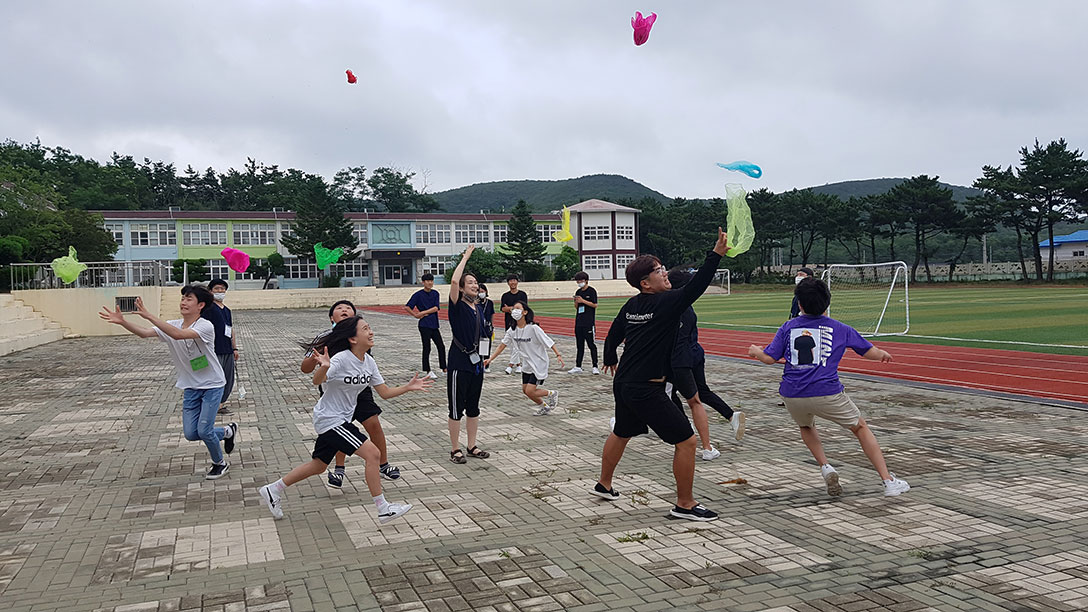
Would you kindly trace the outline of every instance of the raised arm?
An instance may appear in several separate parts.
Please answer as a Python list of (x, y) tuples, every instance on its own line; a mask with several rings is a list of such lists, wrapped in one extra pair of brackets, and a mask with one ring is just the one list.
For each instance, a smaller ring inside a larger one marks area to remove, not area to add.
[(719, 226), (717, 241), (712, 251), (708, 252), (706, 258), (694, 276), (680, 291), (684, 309), (693, 304), (706, 290), (716, 273), (718, 265), (728, 249), (727, 235)]
[(137, 314), (154, 325), (164, 333), (173, 339), (177, 340), (190, 339), (200, 339), (199, 333), (191, 327), (183, 329), (171, 325), (157, 317), (145, 308), (141, 298), (137, 296), (136, 300)]
[(384, 383), (374, 386), (375, 391), (384, 399), (391, 399), (408, 392), (420, 390), (424, 391), (428, 390), (432, 383), (430, 379), (421, 379), (417, 371), (407, 384), (396, 387), (390, 387)]
[(109, 311), (105, 305), (99, 313), (100, 318), (110, 323), (119, 325), (130, 332), (142, 338), (149, 338), (157, 335), (153, 329), (136, 325), (126, 320), (117, 306), (114, 311)]
[(450, 292), (449, 296), (452, 303), (456, 303), (460, 298), (460, 281), (467, 263), (476, 246), (470, 244), (466, 249), (460, 261), (456, 267), (451, 278), (450, 288)]

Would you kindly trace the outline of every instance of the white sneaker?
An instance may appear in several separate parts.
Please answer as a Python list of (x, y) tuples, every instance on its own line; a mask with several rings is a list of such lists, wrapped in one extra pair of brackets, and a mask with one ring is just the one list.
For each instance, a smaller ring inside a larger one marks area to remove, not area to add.
[(552, 408), (549, 404), (547, 397), (544, 403), (539, 406), (538, 410), (532, 416), (546, 416), (551, 412)]
[(383, 524), (387, 523), (408, 512), (412, 508), (412, 504), (388, 503), (384, 512), (379, 512), (378, 517), (380, 523)]
[(734, 413), (730, 420), (730, 424), (734, 433), (735, 438), (737, 441), (741, 441), (745, 432), (745, 425), (746, 417), (744, 412), (735, 412)]
[(839, 477), (837, 471), (829, 464), (821, 467), (821, 472), (827, 486), (827, 493), (831, 496), (838, 496), (842, 494), (842, 488), (839, 482)]
[(275, 519), (282, 519), (284, 515), (283, 512), (283, 496), (274, 492), (271, 485), (266, 485), (260, 488), (259, 493), (263, 502)]
[(580, 367), (575, 367), (568, 370), (568, 373), (573, 374), (582, 373), (583, 369)]
[(910, 485), (905, 481), (896, 477), (894, 473), (891, 473), (892, 479), (883, 482), (884, 486), (884, 494), (886, 497), (897, 496), (910, 490)]
[(549, 392), (548, 400), (546, 400), (552, 409), (558, 408), (558, 401), (559, 393), (556, 389)]
[(717, 458), (721, 456), (720, 451), (715, 448), (711, 447), (710, 449), (703, 449), (701, 452), (701, 458), (706, 461), (710, 461)]
[(485, 367), (484, 369), (484, 373), (490, 373), (491, 371), (489, 367)]
[(515, 371), (515, 372), (519, 374), (523, 373), (523, 369), (522, 366), (518, 365)]
[(438, 378), (436, 374), (432, 371), (430, 371), (423, 377), (426, 378), (432, 379), (436, 379)]
[(600, 374), (600, 370), (596, 367), (593, 367), (592, 370), (592, 374), (594, 375), (598, 375)]
[(513, 373), (513, 368), (509, 366), (505, 368), (505, 374), (510, 375)]

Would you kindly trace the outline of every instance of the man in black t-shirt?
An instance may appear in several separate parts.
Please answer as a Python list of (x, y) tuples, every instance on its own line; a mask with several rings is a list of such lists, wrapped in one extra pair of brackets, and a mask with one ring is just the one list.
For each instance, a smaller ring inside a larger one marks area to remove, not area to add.
[(589, 285), (589, 275), (585, 272), (580, 270), (574, 277), (578, 287), (574, 297), (576, 314), (575, 321), (575, 335), (577, 347), (576, 365), (568, 373), (581, 373), (585, 345), (588, 344), (590, 349), (592, 365), (592, 373), (595, 375), (599, 374), (597, 349), (594, 338), (595, 328), (595, 313), (598, 301), (597, 293), (593, 287)]
[[(523, 291), (518, 290), (519, 277), (515, 274), (510, 274), (507, 278), (509, 291), (503, 294), (500, 299), (501, 310), (504, 314), (505, 328), (508, 330), (516, 326), (516, 322), (510, 314), (514, 305), (520, 302), (528, 306), (528, 299), (527, 294)], [(521, 356), (516, 346), (512, 346), (509, 359), (509, 364), (505, 371), (508, 375), (514, 373), (516, 368), (516, 373), (522, 373), (521, 362)]]
[[(611, 487), (614, 471), (631, 437), (645, 433), (651, 428), (664, 442), (675, 445), (673, 467), (677, 490), (677, 503), (670, 513), (673, 517), (699, 521), (716, 520), (717, 514), (698, 503), (692, 494), (696, 444), (695, 434), (682, 410), (670, 401), (665, 392), (665, 379), (670, 373), (670, 360), (682, 314), (708, 287), (728, 246), (726, 234), (719, 228), (717, 242), (693, 278), (683, 288), (672, 290), (665, 268), (656, 257), (648, 255), (639, 256), (627, 266), (625, 274), (627, 282), (641, 292), (626, 302), (611, 325), (605, 344), (604, 367), (615, 376), (613, 387), (616, 404), (614, 425), (602, 452), (601, 478), (590, 492), (606, 500), (618, 500), (619, 494)], [(617, 348), (622, 341), (625, 345), (623, 359), (617, 359)]]

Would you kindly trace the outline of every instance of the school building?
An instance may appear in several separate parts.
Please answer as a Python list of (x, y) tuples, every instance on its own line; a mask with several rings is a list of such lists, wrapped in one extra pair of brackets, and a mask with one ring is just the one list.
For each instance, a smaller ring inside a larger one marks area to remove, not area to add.
[[(283, 236), (291, 235), (295, 214), (288, 211), (129, 211), (101, 211), (105, 226), (118, 244), (115, 261), (156, 261), (169, 267), (175, 259), (207, 259), (210, 276), (228, 279), (236, 288), (261, 288), (264, 278), (229, 270), (219, 251), (228, 246), (248, 253), (254, 263), (262, 264), (275, 251), (284, 257), (287, 270), (279, 285), (285, 288), (317, 288), (318, 271), (313, 257), (295, 257), (282, 243)], [(431, 272), (440, 283), (452, 257), (462, 252), (469, 243), (490, 251), (503, 248), (507, 240), (508, 214), (481, 213), (477, 214), (364, 212), (347, 214), (358, 246), (355, 252), (325, 270), (326, 274), (341, 276), (344, 286), (392, 286), (418, 283), (420, 275)], [(638, 210), (599, 200), (588, 200), (570, 207), (572, 240), (564, 244), (578, 250), (582, 268), (594, 279), (622, 279), (625, 267), (638, 253)], [(552, 234), (561, 228), (561, 215), (557, 213), (534, 216), (538, 233), (546, 248), (547, 264), (565, 245), (556, 241)], [(134, 267), (128, 272), (137, 276), (147, 273), (147, 267)], [(128, 282), (138, 284), (144, 279), (132, 278)]]

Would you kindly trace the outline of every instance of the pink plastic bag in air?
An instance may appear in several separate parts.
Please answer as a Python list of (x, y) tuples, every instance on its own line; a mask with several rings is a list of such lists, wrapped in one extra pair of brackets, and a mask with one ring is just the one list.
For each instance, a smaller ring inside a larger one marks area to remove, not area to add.
[(221, 252), (221, 254), (227, 262), (229, 267), (236, 272), (243, 273), (247, 270), (250, 264), (250, 259), (249, 255), (242, 251), (231, 248), (224, 248)]
[(657, 17), (656, 13), (651, 13), (650, 16), (644, 18), (641, 13), (636, 11), (635, 16), (631, 19), (631, 24), (634, 30), (634, 42), (637, 47), (647, 42), (650, 31)]

